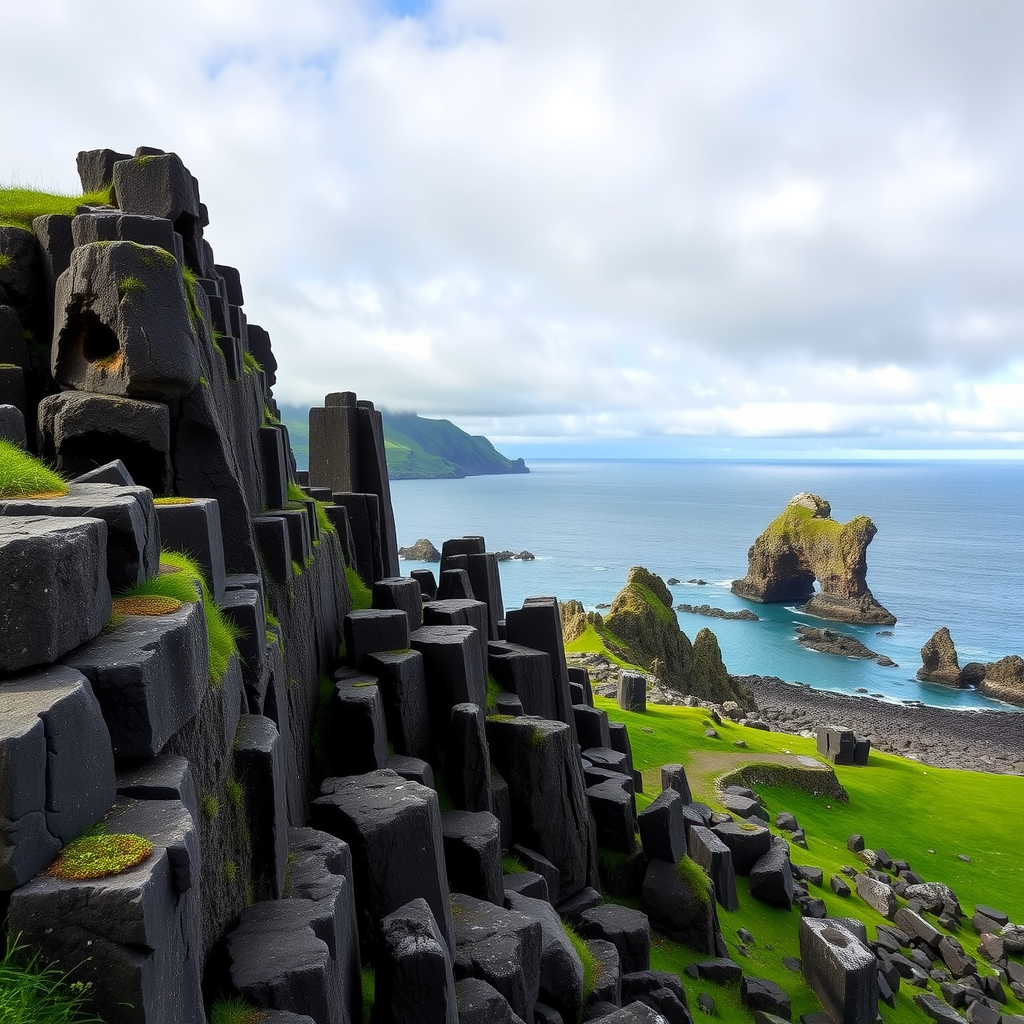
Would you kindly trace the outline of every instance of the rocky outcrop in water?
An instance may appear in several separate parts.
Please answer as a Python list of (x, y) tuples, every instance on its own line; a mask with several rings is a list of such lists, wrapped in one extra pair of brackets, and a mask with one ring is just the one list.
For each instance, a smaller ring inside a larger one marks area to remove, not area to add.
[(685, 603), (675, 605), (675, 611), (728, 620), (751, 621), (760, 621), (760, 617), (748, 609), (744, 609), (737, 611), (729, 611), (706, 604), (697, 606)]
[[(868, 517), (858, 516), (843, 525), (832, 519), (829, 502), (817, 495), (802, 493), (792, 498), (785, 509), (756, 540), (748, 551), (748, 571), (745, 578), (733, 582), (732, 591), (742, 598), (763, 603), (786, 602), (806, 602), (804, 610), (818, 617), (853, 623), (893, 624), (897, 619), (875, 599), (866, 583), (866, 548), (878, 530)], [(820, 585), (820, 593), (813, 592), (816, 579)]]
[(963, 686), (961, 669), (959, 665), (957, 652), (948, 627), (943, 626), (929, 639), (921, 649), (922, 666), (916, 673), (917, 678), (923, 681), (932, 682), (955, 687)]
[(886, 656), (873, 651), (856, 638), (833, 630), (800, 625), (796, 627), (798, 643), (804, 647), (822, 653), (853, 658), (872, 659), (882, 666), (893, 667), (894, 663)]
[(1024, 706), (1024, 658), (1018, 655), (1010, 655), (986, 666), (985, 676), (977, 688), (983, 693), (991, 698)]
[(398, 553), (400, 558), (411, 561), (418, 561), (436, 563), (441, 562), (441, 553), (428, 538), (420, 538), (411, 546), (399, 548)]

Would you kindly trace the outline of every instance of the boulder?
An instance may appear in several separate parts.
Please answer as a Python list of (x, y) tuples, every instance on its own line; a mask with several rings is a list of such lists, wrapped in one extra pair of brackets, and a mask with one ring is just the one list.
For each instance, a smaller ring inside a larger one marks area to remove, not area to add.
[(637, 817), (643, 850), (648, 860), (660, 859), (674, 865), (687, 853), (686, 837), (682, 814), (683, 800), (677, 789), (664, 789)]
[(677, 974), (665, 971), (649, 970), (623, 975), (621, 985), (621, 1002), (627, 1006), (639, 1002), (661, 1015), (668, 1024), (693, 1024), (688, 1008), (687, 997)]
[[(807, 601), (806, 611), (819, 617), (847, 622), (893, 624), (896, 618), (876, 601), (866, 583), (866, 548), (878, 530), (869, 518), (861, 515), (842, 525), (832, 519), (830, 504), (819, 496), (803, 493), (791, 499), (786, 508), (755, 541), (748, 553), (748, 571), (745, 577), (732, 583), (733, 592), (745, 599), (764, 603)], [(815, 579), (822, 585), (819, 593), (814, 592)]]
[(789, 909), (792, 905), (794, 890), (788, 843), (780, 837), (772, 837), (770, 850), (759, 858), (750, 870), (750, 892), (757, 898)]
[(748, 821), (740, 822), (731, 821), (715, 825), (712, 831), (731, 851), (734, 870), (737, 875), (748, 875), (761, 857), (768, 853), (772, 845), (772, 836), (767, 828)]
[(716, 955), (720, 935), (712, 884), (701, 874), (702, 884), (689, 872), (680, 870), (680, 866), (661, 860), (652, 860), (648, 865), (644, 879), (641, 906), (655, 926), (674, 940), (708, 955)]
[(452, 891), (459, 892), (502, 906), (504, 899), (504, 893), (501, 857), (500, 825), (496, 817), (488, 811), (472, 812), (464, 810), (449, 810), (441, 813), (441, 823), (446, 870)]
[(441, 559), (441, 554), (427, 538), (421, 538), (412, 545), (407, 547), (400, 547), (398, 551), (399, 557), (406, 560), (434, 563), (439, 563)]
[(620, 709), (627, 711), (642, 713), (646, 711), (647, 677), (642, 673), (622, 670), (617, 687), (617, 703)]
[(688, 836), (689, 855), (703, 870), (713, 883), (716, 900), (726, 910), (736, 910), (739, 905), (736, 891), (735, 874), (731, 850), (709, 829), (703, 826), (695, 825), (689, 829)]
[(986, 666), (985, 676), (978, 688), (982, 693), (991, 698), (1019, 705), (1024, 705), (1024, 658), (1018, 655), (1010, 655)]
[(781, 987), (767, 979), (744, 975), (740, 984), (740, 995), (742, 1004), (753, 1010), (758, 1010), (781, 1017), (787, 1021), (791, 1019), (791, 1000)]
[(857, 875), (853, 882), (858, 896), (882, 916), (890, 920), (894, 919), (897, 907), (896, 897), (891, 887), (885, 883), (868, 876), (865, 872)]
[[(522, 1020), (512, 1009), (507, 999), (491, 985), (479, 978), (465, 978), (456, 983), (455, 987), (459, 1024), (525, 1024)], [(540, 1016), (539, 1009), (542, 1004), (537, 1003), (535, 1007), (534, 1024), (546, 1024), (549, 1018)], [(551, 1010), (554, 1015), (553, 1021), (562, 1024), (560, 1015)]]
[(639, 911), (615, 904), (603, 904), (585, 911), (578, 916), (576, 928), (580, 935), (589, 939), (601, 939), (613, 943), (618, 951), (623, 974), (650, 969), (650, 925), (647, 915)]

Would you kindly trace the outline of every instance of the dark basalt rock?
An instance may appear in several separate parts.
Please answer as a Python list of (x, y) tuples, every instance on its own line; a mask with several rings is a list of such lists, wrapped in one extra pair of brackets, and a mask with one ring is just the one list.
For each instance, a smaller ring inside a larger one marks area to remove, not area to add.
[(958, 661), (958, 656), (948, 627), (943, 626), (929, 639), (921, 649), (922, 666), (916, 673), (918, 679), (955, 687), (961, 687), (961, 671)]
[(412, 545), (407, 547), (400, 547), (398, 551), (399, 557), (406, 560), (433, 563), (441, 563), (441, 553), (427, 538), (421, 538)]
[[(805, 611), (820, 617), (847, 622), (893, 624), (896, 618), (876, 601), (866, 583), (866, 548), (878, 530), (869, 518), (860, 515), (843, 525), (832, 520), (829, 503), (816, 495), (802, 493), (791, 499), (786, 508), (755, 541), (748, 553), (748, 575), (732, 584), (733, 592), (746, 599), (764, 603), (806, 601)], [(817, 579), (822, 590), (815, 595), (813, 584)]]
[(851, 658), (872, 659), (881, 664), (895, 667), (891, 660), (871, 650), (856, 638), (830, 629), (822, 629), (798, 624), (796, 628), (798, 642), (801, 646), (822, 653)]
[(685, 603), (675, 605), (675, 611), (727, 620), (752, 621), (760, 621), (760, 617), (748, 609), (744, 609), (737, 611), (730, 611), (704, 604), (697, 606)]
[(648, 970), (650, 965), (650, 926), (647, 915), (639, 911), (615, 904), (604, 904), (585, 911), (579, 916), (576, 928), (580, 935), (586, 938), (603, 939), (613, 943), (618, 950), (623, 974)]
[(834, 1019), (852, 1024), (874, 1024), (878, 999), (875, 956), (863, 942), (838, 923), (803, 917), (799, 927), (800, 955), (803, 973), (807, 983), (821, 1001), (824, 1008)]

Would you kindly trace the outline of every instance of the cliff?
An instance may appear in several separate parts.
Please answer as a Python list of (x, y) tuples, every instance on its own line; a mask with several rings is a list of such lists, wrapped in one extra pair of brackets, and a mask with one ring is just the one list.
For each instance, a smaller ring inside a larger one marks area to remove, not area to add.
[[(803, 493), (792, 498), (784, 510), (755, 541), (748, 552), (748, 571), (744, 578), (733, 582), (732, 589), (739, 597), (758, 602), (805, 602), (804, 611), (822, 618), (853, 623), (893, 624), (897, 619), (875, 599), (866, 583), (866, 548), (878, 530), (868, 517), (859, 516), (843, 524), (832, 519), (830, 504), (818, 495)], [(820, 592), (815, 593), (814, 582), (820, 583)]]

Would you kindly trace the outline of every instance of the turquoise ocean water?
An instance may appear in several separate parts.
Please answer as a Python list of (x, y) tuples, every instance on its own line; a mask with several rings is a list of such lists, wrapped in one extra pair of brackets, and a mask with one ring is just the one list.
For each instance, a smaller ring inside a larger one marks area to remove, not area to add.
[[(593, 461), (533, 460), (529, 475), (430, 481), (395, 481), (390, 485), (401, 547), (427, 536), (439, 549), (447, 537), (482, 533), (490, 550), (531, 549), (537, 561), (501, 563), (501, 580), (506, 607), (518, 607), (528, 595), (547, 594), (580, 600), (588, 609), (612, 601), (632, 565), (641, 564), (660, 575), (685, 581), (672, 589), (674, 603), (707, 604), (725, 609), (751, 608), (762, 622), (728, 621), (680, 613), (680, 626), (691, 638), (705, 624), (717, 634), (729, 671), (772, 675), (846, 693), (862, 688), (890, 700), (917, 700), (938, 706), (1003, 707), (970, 691), (956, 691), (915, 680), (922, 645), (940, 625), (949, 626), (962, 664), (1024, 652), (1024, 462), (753, 463), (701, 461)], [(784, 605), (756, 605), (733, 596), (729, 582), (745, 574), (748, 546), (794, 494), (808, 490), (826, 498), (840, 522), (865, 513), (879, 529), (868, 550), (868, 583), (878, 600), (899, 618), (891, 636), (877, 635), (882, 628), (823, 623)], [(899, 664), (895, 668), (813, 652), (797, 646), (795, 624), (825, 625), (850, 633)], [(707, 580), (704, 586), (684, 582), (692, 578)]]

